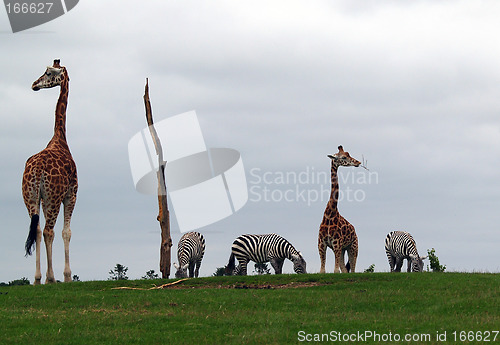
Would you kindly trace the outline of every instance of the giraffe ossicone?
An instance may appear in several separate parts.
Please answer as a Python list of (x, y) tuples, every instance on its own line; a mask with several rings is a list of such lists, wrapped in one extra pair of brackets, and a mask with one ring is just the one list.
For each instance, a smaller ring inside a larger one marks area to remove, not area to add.
[(34, 245), (36, 257), (35, 284), (41, 284), (40, 253), (40, 246), (42, 235), (39, 218), (41, 205), (45, 218), (45, 223), (43, 233), (47, 257), (47, 266), (46, 283), (56, 282), (52, 266), (52, 248), (54, 237), (54, 226), (62, 203), (64, 207), (64, 223), (62, 233), (65, 255), (64, 282), (71, 281), (71, 271), (69, 261), (69, 245), (71, 237), (70, 221), (76, 201), (78, 185), (76, 165), (73, 159), (66, 140), (66, 112), (69, 90), (69, 78), (66, 68), (60, 65), (60, 60), (54, 60), (53, 66), (47, 67), (45, 73), (32, 84), (32, 90), (37, 91), (43, 88), (60, 87), (60, 94), (56, 105), (54, 133), (46, 148), (28, 159), (25, 166), (22, 183), (22, 192), (24, 201), (31, 219), (30, 229), (25, 245), (26, 255), (31, 255)]

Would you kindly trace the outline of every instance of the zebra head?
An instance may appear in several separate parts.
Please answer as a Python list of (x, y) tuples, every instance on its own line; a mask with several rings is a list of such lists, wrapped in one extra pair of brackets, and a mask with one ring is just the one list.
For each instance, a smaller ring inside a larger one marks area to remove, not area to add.
[(188, 276), (187, 271), (189, 264), (186, 264), (182, 266), (177, 265), (179, 264), (174, 263), (174, 266), (177, 270), (175, 274), (175, 277), (178, 278), (187, 278)]
[(417, 255), (410, 255), (411, 262), (412, 272), (422, 272), (423, 270), (424, 265), (423, 260), (427, 258), (427, 256), (421, 257)]
[(294, 271), (299, 274), (302, 273), (307, 273), (306, 270), (306, 262), (302, 256), (302, 255), (299, 251), (298, 255), (294, 254), (292, 254), (292, 260), (294, 267)]

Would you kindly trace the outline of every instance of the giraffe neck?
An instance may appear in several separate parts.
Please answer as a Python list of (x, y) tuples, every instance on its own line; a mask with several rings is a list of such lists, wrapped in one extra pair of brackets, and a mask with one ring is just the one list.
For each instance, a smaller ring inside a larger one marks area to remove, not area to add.
[(69, 89), (69, 82), (67, 77), (60, 83), (60, 94), (57, 103), (55, 112), (55, 116), (54, 135), (52, 140), (57, 140), (61, 141), (66, 142), (66, 111), (68, 99)]
[(339, 186), (337, 170), (339, 168), (332, 163), (331, 172), (331, 192), (329, 201), (327, 205), (327, 209), (333, 212), (337, 212), (338, 210), (337, 205), (338, 207), (339, 190)]

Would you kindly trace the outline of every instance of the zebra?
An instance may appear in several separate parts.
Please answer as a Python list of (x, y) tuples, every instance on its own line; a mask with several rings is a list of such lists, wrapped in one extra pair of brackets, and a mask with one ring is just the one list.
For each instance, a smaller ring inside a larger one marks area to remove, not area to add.
[(189, 267), (189, 277), (198, 277), (201, 264), (205, 250), (205, 240), (202, 234), (198, 232), (186, 232), (179, 241), (177, 253), (179, 264), (174, 263), (174, 266), (177, 270), (175, 274), (176, 278), (184, 278), (188, 277), (187, 270)]
[[(302, 256), (287, 240), (275, 233), (259, 235), (251, 234), (243, 235), (235, 239), (232, 245), (230, 258), (228, 264), (225, 269), (227, 275), (238, 274), (243, 275), (247, 275), (247, 265), (250, 260), (259, 263), (270, 262), (275, 271), (275, 274), (281, 274), (285, 258), (291, 260), (294, 265), (294, 271), (297, 273), (306, 273), (306, 262)], [(235, 268), (235, 257), (240, 264)]]
[(392, 231), (386, 236), (385, 243), (385, 249), (388, 259), (391, 271), (392, 272), (400, 272), (404, 259), (407, 259), (407, 272), (421, 272), (424, 266), (423, 261), (428, 256), (420, 257), (417, 250), (415, 241), (409, 232), (399, 231)]

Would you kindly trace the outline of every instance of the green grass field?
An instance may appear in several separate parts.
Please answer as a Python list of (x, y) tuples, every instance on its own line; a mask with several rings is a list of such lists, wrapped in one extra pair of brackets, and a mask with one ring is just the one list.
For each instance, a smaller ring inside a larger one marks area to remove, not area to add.
[(276, 344), (317, 343), (317, 339), (331, 343), (446, 344), (500, 343), (500, 274), (440, 273), (401, 274), (380, 273), (338, 274), (276, 275), (237, 277), (215, 277), (191, 279), (158, 290), (112, 289), (118, 287), (147, 289), (176, 280), (105, 281), (62, 283), (53, 285), (0, 287), (0, 344)]

